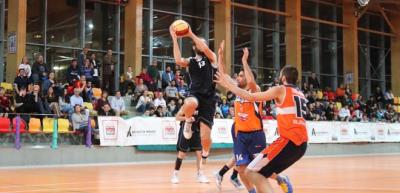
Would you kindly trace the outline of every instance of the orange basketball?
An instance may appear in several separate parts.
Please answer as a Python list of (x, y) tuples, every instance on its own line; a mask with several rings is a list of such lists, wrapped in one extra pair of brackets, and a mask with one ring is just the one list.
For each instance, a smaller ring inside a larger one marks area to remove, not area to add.
[(190, 26), (189, 25), (186, 21), (182, 20), (177, 20), (173, 22), (173, 25), (172, 23), (174, 29), (177, 36), (182, 36), (188, 33), (189, 31)]

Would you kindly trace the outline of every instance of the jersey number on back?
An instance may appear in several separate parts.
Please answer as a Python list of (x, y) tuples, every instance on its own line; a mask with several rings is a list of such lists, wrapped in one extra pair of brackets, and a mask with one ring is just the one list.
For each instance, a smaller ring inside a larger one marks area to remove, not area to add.
[(202, 61), (198, 62), (198, 64), (200, 69), (204, 66), (206, 65), (205, 61)]
[(306, 99), (303, 98), (298, 96), (294, 96), (294, 100), (296, 104), (296, 109), (297, 113), (296, 114), (298, 118), (304, 118), (304, 116), (302, 115), (306, 114), (307, 107), (306, 104)]

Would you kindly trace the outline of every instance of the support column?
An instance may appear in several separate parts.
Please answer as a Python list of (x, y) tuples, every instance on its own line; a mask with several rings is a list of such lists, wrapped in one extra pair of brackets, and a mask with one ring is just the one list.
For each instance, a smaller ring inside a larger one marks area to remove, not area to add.
[[(312, 40), (312, 69), (314, 73), (316, 73), (317, 76), (320, 81), (320, 77), (321, 55), (321, 40), (319, 39), (320, 33), (320, 24), (317, 22), (315, 22), (314, 25), (313, 36), (314, 36)], [(314, 12), (314, 16), (315, 18), (319, 18), (319, 4), (318, 2), (316, 7), (315, 5)]]
[[(385, 44), (385, 36), (381, 36), (380, 39), (380, 45), (378, 45), (382, 48), (379, 51), (379, 62), (378, 69), (377, 69), (379, 73), (379, 80), (381, 80), (380, 85), (381, 90), (384, 92), (387, 90), (386, 85), (386, 73), (385, 64), (386, 59)], [(384, 28), (385, 21), (383, 20), (381, 20), (381, 31), (384, 31), (385, 26)]]
[[(280, 67), (280, 16), (278, 15), (275, 16), (274, 25), (274, 30), (275, 30), (272, 35), (273, 57), (273, 66), (275, 71), (279, 72), (281, 68)], [(275, 0), (275, 10), (279, 10), (279, 0)], [(279, 74), (277, 73), (274, 74), (276, 75), (272, 78), (278, 78)]]
[(302, 67), (301, 60), (302, 60), (301, 55), (301, 0), (286, 0), (285, 4), (286, 8), (286, 12), (291, 16), (286, 17), (286, 31), (285, 35), (286, 53), (286, 64), (292, 65), (296, 67), (299, 72), (299, 80), (298, 84), (301, 84)]
[[(366, 44), (364, 56), (366, 62), (365, 65), (365, 72), (364, 77), (366, 78), (364, 87), (365, 93), (362, 93), (366, 96), (370, 96), (372, 94), (371, 91), (371, 66), (372, 66), (371, 61), (371, 57), (370, 38), (370, 33), (368, 32), (366, 32)], [(370, 16), (366, 15), (367, 19), (366, 22), (366, 26), (369, 26), (369, 17)]]
[[(334, 41), (330, 43), (330, 51), (331, 55), (330, 66), (331, 72), (334, 76), (334, 77), (331, 82), (331, 83), (333, 90), (337, 90), (336, 89), (338, 86), (338, 54), (337, 31), (337, 27), (335, 26), (333, 26), (332, 35), (331, 37)], [(333, 21), (337, 21), (337, 9), (336, 7), (332, 7), (333, 17), (332, 15)]]
[(350, 86), (354, 93), (358, 93), (359, 88), (358, 61), (358, 42), (357, 19), (354, 15), (354, 11), (355, 9), (353, 0), (343, 0), (343, 20), (344, 24), (349, 25), (349, 28), (343, 28), (343, 74), (351, 73), (353, 77), (353, 80)]
[[(136, 0), (134, 1), (130, 1), (125, 8), (125, 12), (124, 33), (125, 34), (124, 41), (125, 48), (124, 49), (125, 54), (124, 61), (124, 71), (127, 71), (128, 66), (131, 65), (135, 75), (139, 74), (142, 68), (142, 34), (143, 30), (142, 26), (143, 14), (143, 0)], [(152, 46), (150, 44), (150, 49)]]
[[(395, 96), (400, 96), (400, 75), (399, 77), (400, 71), (400, 36), (399, 33), (397, 37), (391, 37), (391, 87), (393, 92)], [(394, 15), (393, 13), (391, 20), (392, 21), (400, 21), (400, 16), (398, 15)], [(400, 29), (400, 22), (394, 22), (392, 23), (397, 30), (398, 32)]]
[(0, 81), (3, 82), (4, 80), (4, 60), (4, 47), (5, 41), (4, 43), (5, 36), (4, 32), (5, 18), (5, 1), (1, 1), (0, 4)]
[(15, 47), (16, 47), (15, 53), (11, 53), (7, 50), (7, 65), (6, 82), (13, 82), (16, 75), (18, 65), (19, 65), (22, 58), (25, 54), (26, 42), (26, 30), (27, 4), (27, 0), (8, 0), (8, 28), (7, 35), (14, 34), (16, 35)]
[(214, 50), (217, 55), (217, 52), (220, 44), (224, 39), (225, 41), (225, 48), (224, 53), (225, 65), (225, 69), (227, 73), (232, 73), (232, 52), (231, 23), (232, 20), (231, 15), (231, 0), (221, 0), (220, 2), (216, 3), (214, 3), (214, 31), (215, 29), (214, 36)]

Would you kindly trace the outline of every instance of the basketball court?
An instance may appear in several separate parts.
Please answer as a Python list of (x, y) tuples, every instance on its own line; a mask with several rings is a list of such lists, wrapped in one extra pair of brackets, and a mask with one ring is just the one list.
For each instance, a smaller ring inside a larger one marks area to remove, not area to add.
[[(211, 193), (218, 192), (212, 177), (213, 171), (218, 169), (224, 163), (220, 161), (211, 161), (206, 167), (206, 174), (212, 180), (210, 184), (200, 184), (195, 182), (195, 165), (193, 161), (187, 161), (183, 163), (180, 177), (181, 183), (176, 185), (169, 182), (173, 166), (172, 160), (171, 163), (115, 165), (94, 166), (62, 167), (17, 169), (0, 169), (0, 193), (54, 193), (107, 193), (111, 192), (120, 193), (189, 193)], [(296, 193), (393, 193), (400, 193), (400, 166), (400, 155), (386, 155), (382, 156), (316, 157), (305, 157), (284, 173), (290, 174)], [(222, 190), (223, 193), (246, 192), (245, 190), (235, 190), (228, 180), (230, 171), (225, 177)], [(280, 188), (273, 183), (276, 190)]]

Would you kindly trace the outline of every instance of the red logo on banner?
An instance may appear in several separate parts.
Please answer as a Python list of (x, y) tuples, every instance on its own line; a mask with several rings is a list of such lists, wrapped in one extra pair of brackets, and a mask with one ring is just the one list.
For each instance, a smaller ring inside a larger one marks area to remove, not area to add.
[(115, 135), (115, 131), (116, 132), (114, 127), (107, 127), (106, 130), (106, 135)]
[(346, 128), (342, 128), (340, 131), (341, 135), (348, 135), (348, 129)]
[(175, 139), (176, 137), (176, 129), (172, 126), (166, 126), (165, 128), (164, 126), (163, 134), (163, 138), (166, 139)]
[(378, 135), (383, 136), (381, 135), (385, 135), (384, 129), (380, 128), (379, 130), (378, 128)]
[(227, 129), (224, 127), (218, 127), (218, 132), (220, 137), (223, 138), (227, 138), (228, 137), (227, 133)]

